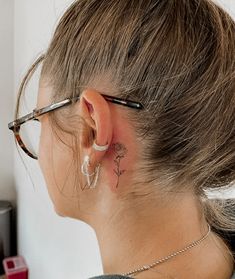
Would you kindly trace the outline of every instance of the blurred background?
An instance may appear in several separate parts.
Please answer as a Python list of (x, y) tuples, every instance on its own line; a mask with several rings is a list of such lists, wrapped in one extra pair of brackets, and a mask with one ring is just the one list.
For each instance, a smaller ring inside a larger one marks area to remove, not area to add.
[[(58, 217), (54, 212), (53, 206), (48, 196), (44, 181), (37, 164), (34, 160), (24, 157), (25, 167), (22, 162), (15, 146), (12, 133), (8, 130), (7, 125), (14, 117), (15, 97), (21, 80), (27, 69), (39, 55), (46, 49), (58, 20), (65, 10), (73, 1), (69, 0), (46, 0), (42, 1), (34, 0), (0, 0), (0, 94), (1, 98), (0, 107), (0, 200), (9, 202), (0, 202), (0, 257), (18, 254), (24, 256), (30, 271), (30, 279), (62, 279), (66, 278), (73, 279), (82, 279), (91, 277), (102, 273), (101, 259), (94, 231), (84, 223), (66, 218)], [(37, 81), (38, 73), (30, 83), (26, 93), (30, 97), (29, 102), (25, 109), (29, 111), (34, 107), (37, 93)], [(235, 18), (235, 0), (216, 0), (221, 5)], [(2, 242), (10, 241), (10, 247), (6, 248)], [(235, 197), (235, 193), (231, 192), (225, 196)], [(5, 229), (9, 221), (11, 224), (10, 229)]]

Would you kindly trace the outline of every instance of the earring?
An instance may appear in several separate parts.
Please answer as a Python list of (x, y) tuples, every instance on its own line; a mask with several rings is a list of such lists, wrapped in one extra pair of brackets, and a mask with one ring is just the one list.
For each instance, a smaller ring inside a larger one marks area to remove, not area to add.
[[(98, 165), (95, 169), (95, 171), (91, 174), (89, 174), (88, 167), (89, 165), (90, 167), (90, 159), (88, 155), (87, 154), (84, 158), (83, 165), (82, 163), (81, 169), (82, 173), (86, 176), (88, 186), (90, 186), (87, 188), (92, 189), (90, 188), (95, 188), (97, 183), (98, 178), (100, 169), (100, 164), (98, 164)], [(94, 180), (94, 184), (92, 185), (93, 180), (92, 182), (90, 178), (92, 176), (95, 175)]]
[(92, 147), (96, 150), (99, 151), (104, 151), (108, 149), (109, 145), (108, 144), (103, 146), (99, 145), (94, 142)]

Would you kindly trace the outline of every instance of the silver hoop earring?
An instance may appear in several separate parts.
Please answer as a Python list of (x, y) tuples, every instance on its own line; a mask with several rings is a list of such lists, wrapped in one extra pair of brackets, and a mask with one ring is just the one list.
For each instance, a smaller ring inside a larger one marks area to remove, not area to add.
[(108, 149), (109, 145), (108, 144), (103, 146), (99, 145), (94, 142), (92, 147), (96, 150), (99, 151), (104, 151)]
[[(83, 163), (81, 167), (81, 171), (86, 177), (87, 183), (89, 187), (87, 188), (95, 188), (97, 183), (100, 169), (100, 165), (99, 163), (97, 167), (96, 167), (94, 172), (90, 174), (89, 175), (88, 166), (90, 166), (90, 159), (88, 155), (87, 154), (84, 158), (84, 159)], [(93, 176), (95, 175), (95, 176), (93, 180), (93, 181), (91, 181), (90, 177)], [(93, 183), (93, 186), (92, 184)], [(94, 181), (94, 183), (93, 182)]]

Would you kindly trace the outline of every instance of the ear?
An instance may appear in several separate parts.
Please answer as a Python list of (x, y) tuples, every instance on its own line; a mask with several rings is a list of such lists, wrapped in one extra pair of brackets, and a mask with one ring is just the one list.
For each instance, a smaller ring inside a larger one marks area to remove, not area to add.
[[(106, 151), (99, 151), (95, 150), (92, 146), (94, 142), (99, 145), (106, 145), (111, 143), (113, 132), (113, 128), (109, 104), (100, 93), (93, 89), (86, 89), (81, 95), (79, 104), (80, 108), (80, 115), (86, 122), (86, 127), (83, 127), (80, 136), (81, 144), (81, 148), (84, 149), (85, 154), (90, 156), (91, 163), (96, 163), (100, 162)], [(89, 138), (92, 132), (94, 136), (93, 140)]]

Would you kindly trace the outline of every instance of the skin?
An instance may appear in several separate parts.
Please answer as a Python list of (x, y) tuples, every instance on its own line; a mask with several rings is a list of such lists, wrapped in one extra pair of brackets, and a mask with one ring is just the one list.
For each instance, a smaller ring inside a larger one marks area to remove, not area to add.
[[(79, 187), (74, 187), (75, 175), (79, 175), (79, 181), (83, 186), (86, 181), (84, 176), (73, 168), (71, 150), (58, 140), (52, 132), (48, 113), (40, 118), (42, 128), (39, 157), (39, 163), (45, 179), (50, 197), (54, 205), (55, 210), (60, 216), (71, 217), (85, 222), (95, 230), (100, 249), (102, 259), (104, 274), (122, 274), (151, 263), (187, 246), (207, 233), (208, 229), (206, 222), (195, 198), (192, 193), (183, 193), (167, 197), (167, 202), (160, 194), (139, 199), (128, 198), (133, 189), (133, 178), (136, 174), (135, 169), (139, 161), (138, 152), (143, 147), (142, 143), (137, 141), (133, 128), (128, 120), (126, 112), (129, 109), (107, 102), (95, 89), (89, 88), (82, 92), (80, 101), (75, 104), (71, 112), (72, 115), (81, 116), (86, 119), (87, 131), (82, 125), (77, 123), (80, 160), (81, 165), (85, 155), (89, 155), (91, 164), (90, 172), (94, 172), (94, 165), (101, 164), (99, 179), (95, 189), (83, 190)], [(194, 279), (202, 278), (227, 279), (231, 277), (233, 266), (225, 245), (214, 233), (210, 233), (209, 237), (199, 245), (178, 256), (147, 271), (139, 273), (132, 278), (189, 278)], [(51, 103), (52, 89), (41, 80), (38, 95), (38, 107), (42, 107)], [(109, 150), (100, 152), (92, 148), (93, 141), (88, 144), (89, 131), (95, 130), (95, 142), (100, 145), (109, 144)], [(126, 151), (120, 159), (115, 151), (115, 144), (120, 144)], [(72, 144), (71, 136), (61, 133), (64, 142)], [(142, 185), (145, 190), (151, 185)], [(66, 126), (71, 123), (65, 121)]]

